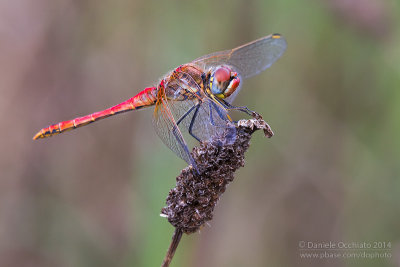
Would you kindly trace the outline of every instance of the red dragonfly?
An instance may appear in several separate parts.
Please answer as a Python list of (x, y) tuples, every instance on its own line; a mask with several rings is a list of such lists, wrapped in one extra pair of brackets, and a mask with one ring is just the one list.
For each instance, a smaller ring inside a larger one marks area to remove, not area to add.
[(39, 131), (33, 138), (34, 140), (48, 137), (83, 126), (98, 120), (121, 113), (146, 107), (155, 106), (153, 122), (157, 133), (166, 145), (189, 164), (197, 168), (191, 156), (186, 142), (182, 134), (186, 132), (198, 141), (206, 141), (212, 136), (228, 129), (231, 136), (235, 138), (235, 129), (229, 114), (229, 110), (238, 110), (249, 114), (253, 113), (246, 107), (236, 107), (231, 104), (241, 87), (241, 80), (256, 75), (270, 67), (283, 53), (287, 46), (285, 39), (279, 34), (272, 34), (233, 49), (214, 53), (201, 57), (189, 63), (180, 66), (163, 77), (157, 86), (146, 88), (135, 96), (113, 107), (81, 117), (51, 125)]

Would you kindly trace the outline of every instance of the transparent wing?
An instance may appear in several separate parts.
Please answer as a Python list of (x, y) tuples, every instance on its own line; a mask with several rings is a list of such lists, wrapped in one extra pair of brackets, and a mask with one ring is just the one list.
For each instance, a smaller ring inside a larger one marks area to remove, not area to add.
[(287, 45), (286, 41), (280, 34), (272, 34), (230, 50), (222, 51), (203, 56), (193, 61), (192, 63), (199, 66), (204, 69), (206, 69), (211, 66), (216, 66), (224, 64), (231, 66), (235, 69), (242, 78), (247, 78), (256, 75), (270, 67), (283, 53), (286, 49)]
[(168, 93), (164, 93), (156, 105), (154, 117), (154, 125), (157, 133), (164, 143), (180, 157), (189, 164), (196, 166), (190, 154), (190, 150), (184, 139), (183, 135), (187, 133), (194, 138), (204, 141), (209, 139), (216, 134), (221, 134), (228, 129), (230, 140), (234, 140), (236, 131), (233, 124), (228, 121), (227, 111), (205, 95), (201, 98), (197, 97), (182, 99), (178, 97), (175, 99), (167, 97)]
[(178, 107), (191, 112), (181, 121), (179, 125), (183, 133), (184, 132), (188, 132), (194, 138), (204, 141), (208, 140), (214, 136), (221, 135), (225, 131), (229, 131), (229, 136), (231, 136), (231, 141), (234, 141), (235, 133), (235, 128), (234, 124), (229, 121), (228, 116), (228, 111), (222, 107), (215, 101), (207, 97), (202, 99), (201, 103), (195, 104), (194, 105), (186, 101), (174, 103), (174, 107)]
[(155, 109), (153, 123), (156, 132), (165, 145), (171, 149), (177, 155), (184, 160), (189, 164), (194, 164), (193, 160), (190, 154), (190, 152), (181, 132), (177, 124), (177, 114), (182, 113), (184, 114), (184, 109), (180, 110), (177, 107), (171, 106), (171, 101), (168, 101), (164, 93), (164, 95), (158, 99)]

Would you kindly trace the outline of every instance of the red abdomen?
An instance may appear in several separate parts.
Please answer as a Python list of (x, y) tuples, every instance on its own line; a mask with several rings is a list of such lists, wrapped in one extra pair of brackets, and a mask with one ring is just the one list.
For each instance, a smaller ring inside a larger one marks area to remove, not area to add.
[(117, 105), (102, 111), (97, 112), (81, 117), (76, 118), (72, 120), (65, 121), (57, 123), (42, 129), (33, 137), (34, 140), (48, 137), (70, 130), (80, 127), (101, 119), (114, 115), (128, 111), (142, 108), (151, 106), (155, 104), (157, 99), (157, 87), (151, 87), (145, 89), (139, 93), (135, 96)]

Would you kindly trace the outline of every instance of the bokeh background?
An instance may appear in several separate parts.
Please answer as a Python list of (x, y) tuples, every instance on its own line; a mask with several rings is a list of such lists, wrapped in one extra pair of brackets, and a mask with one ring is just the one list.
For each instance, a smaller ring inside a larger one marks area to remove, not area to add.
[[(183, 238), (171, 266), (400, 266), (400, 12), (398, 0), (288, 0), (272, 1), (244, 0), (221, 1), (89, 0), (18, 0), (0, 2), (0, 116), (1, 134), (0, 149), (0, 266), (160, 266), (174, 228), (159, 215), (168, 192), (175, 184), (175, 177), (185, 164), (163, 145), (152, 129), (151, 110), (127, 113), (46, 140), (32, 141), (32, 136), (43, 126), (106, 108), (131, 97), (147, 86), (152, 85), (165, 73), (179, 65), (211, 52), (228, 49), (274, 32), (282, 33), (289, 43), (285, 55), (267, 71), (246, 81), (235, 103), (259, 111), (277, 134), (271, 139), (265, 139), (261, 133), (255, 135), (246, 158), (246, 166), (241, 169), (217, 206), (214, 219), (198, 233)], [(299, 241), (330, 242), (391, 242), (391, 258), (375, 259), (302, 259), (299, 255)]]

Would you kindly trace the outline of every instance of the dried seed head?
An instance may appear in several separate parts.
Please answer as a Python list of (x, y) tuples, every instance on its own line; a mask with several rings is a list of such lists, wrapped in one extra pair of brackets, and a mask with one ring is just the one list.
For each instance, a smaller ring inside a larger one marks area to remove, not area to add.
[(236, 127), (236, 138), (234, 143), (228, 141), (228, 131), (219, 136), (215, 136), (208, 141), (203, 142), (193, 149), (192, 154), (200, 174), (195, 173), (190, 166), (182, 170), (180, 174), (176, 179), (177, 182), (175, 188), (171, 189), (166, 201), (167, 206), (162, 209), (161, 215), (167, 217), (169, 222), (175, 227), (186, 233), (191, 233), (195, 232), (206, 222), (212, 219), (214, 207), (225, 190), (227, 185), (235, 179), (233, 175), (236, 170), (244, 165), (244, 153), (248, 149), (252, 133), (261, 128), (267, 137), (271, 137), (273, 133), (268, 124), (264, 121), (260, 115), (254, 112), (253, 119), (239, 121)]

